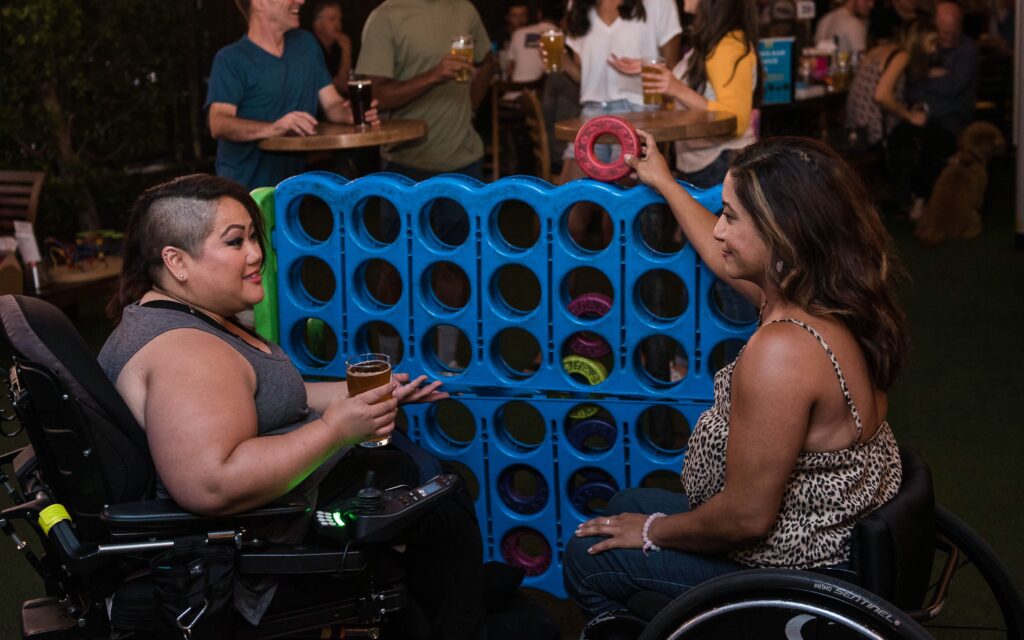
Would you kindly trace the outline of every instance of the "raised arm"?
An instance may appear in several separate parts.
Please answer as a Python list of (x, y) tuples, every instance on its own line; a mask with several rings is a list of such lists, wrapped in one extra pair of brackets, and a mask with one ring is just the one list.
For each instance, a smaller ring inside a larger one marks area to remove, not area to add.
[(397, 403), (393, 400), (372, 404), (392, 390), (386, 386), (354, 398), (339, 397), (329, 404), (321, 418), (314, 419), (288, 434), (257, 437), (258, 418), (254, 401), (255, 375), (249, 363), (219, 338), (197, 330), (181, 329), (161, 335), (137, 353), (126, 366), (117, 380), (117, 387), (145, 429), (156, 469), (171, 496), (184, 508), (202, 514), (225, 514), (258, 507), (288, 492), (341, 447), (391, 430)]
[(637, 130), (643, 140), (646, 156), (642, 159), (627, 155), (626, 161), (636, 172), (638, 178), (663, 196), (670, 207), (685, 236), (697, 252), (703, 262), (711, 268), (715, 275), (756, 305), (760, 305), (763, 295), (761, 289), (750, 282), (729, 277), (725, 270), (725, 262), (720, 244), (714, 237), (714, 228), (718, 221), (717, 217), (698, 203), (673, 177), (652, 136), (647, 132)]
[(453, 80), (462, 71), (467, 69), (472, 70), (473, 66), (463, 58), (451, 55), (445, 55), (436, 66), (422, 73), (402, 81), (382, 76), (370, 76), (374, 84), (374, 95), (379, 100), (380, 108), (386, 110), (392, 110), (403, 106), (422, 95), (436, 85)]

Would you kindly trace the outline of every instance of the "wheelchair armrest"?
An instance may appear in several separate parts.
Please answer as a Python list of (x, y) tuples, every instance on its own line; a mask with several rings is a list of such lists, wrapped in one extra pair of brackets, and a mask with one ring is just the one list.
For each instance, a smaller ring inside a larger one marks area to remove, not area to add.
[(184, 510), (171, 499), (160, 499), (116, 504), (105, 507), (99, 518), (113, 528), (125, 530), (163, 528), (167, 527), (178, 528), (208, 527), (212, 525), (222, 525), (235, 526), (247, 523), (258, 522), (308, 514), (311, 508), (308, 502), (301, 495), (288, 494), (273, 502), (253, 510), (236, 514), (220, 516), (205, 516)]

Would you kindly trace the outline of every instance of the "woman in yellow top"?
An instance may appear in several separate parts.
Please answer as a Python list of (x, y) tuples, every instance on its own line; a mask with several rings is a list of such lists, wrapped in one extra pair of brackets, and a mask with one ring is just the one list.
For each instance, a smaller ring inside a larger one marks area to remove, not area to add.
[[(642, 76), (645, 92), (659, 92), (674, 100), (676, 108), (720, 111), (735, 115), (737, 119), (736, 133), (728, 136), (675, 142), (676, 158), (675, 166), (683, 179), (703, 189), (723, 182), (731, 158), (741, 149), (757, 139), (752, 120), (752, 112), (758, 92), (758, 72), (760, 64), (757, 48), (758, 15), (755, 3), (743, 0), (684, 0), (684, 11), (695, 16), (694, 27), (689, 39), (690, 48), (672, 71), (665, 68)], [(620, 59), (612, 61), (613, 66), (626, 73), (639, 71), (639, 61)]]

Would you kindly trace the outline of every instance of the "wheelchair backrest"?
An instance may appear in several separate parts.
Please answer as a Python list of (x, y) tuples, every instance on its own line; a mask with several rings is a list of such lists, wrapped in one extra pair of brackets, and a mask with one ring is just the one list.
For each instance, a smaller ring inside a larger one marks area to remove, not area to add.
[(935, 524), (935, 503), (931, 473), (922, 456), (912, 449), (901, 448), (902, 480), (899, 491), (893, 499), (857, 523), (851, 541), (851, 568), (857, 575), (861, 585), (905, 610), (917, 609), (921, 606), (929, 586), (935, 550), (936, 529)]
[(0, 299), (0, 337), (11, 352), (14, 362), (11, 378), (15, 408), (32, 445), (47, 487), (78, 523), (81, 534), (88, 539), (90, 532), (100, 536), (103, 529), (96, 524), (103, 506), (152, 497), (154, 472), (144, 432), (80, 335), (62, 312), (47, 302), (33, 297), (4, 295)]

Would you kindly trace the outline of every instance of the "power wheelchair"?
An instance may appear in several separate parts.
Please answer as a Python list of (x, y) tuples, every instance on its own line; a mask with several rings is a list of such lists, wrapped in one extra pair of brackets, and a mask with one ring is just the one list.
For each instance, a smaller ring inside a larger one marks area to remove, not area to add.
[[(293, 545), (273, 545), (255, 533), (263, 524), (285, 518), (309, 518), (311, 508), (305, 500), (291, 494), (254, 511), (223, 517), (204, 517), (181, 510), (172, 500), (154, 498), (155, 475), (144, 434), (79, 334), (63, 314), (44, 301), (22, 296), (0, 296), (0, 348), (10, 350), (10, 401), (30, 444), (0, 456), (0, 481), (14, 505), (0, 512), (0, 525), (43, 580), (48, 595), (22, 604), (22, 633), (24, 638), (212, 638), (345, 637), (415, 637), (427, 634), (423, 615), (403, 588), (401, 561), (389, 541), (409, 520), (381, 518), (364, 540), (309, 542)], [(221, 604), (219, 621), (204, 620), (207, 608), (225, 599), (224, 575), (233, 573), (254, 578), (273, 576), (279, 583), (278, 594), (257, 627), (235, 613), (230, 601)], [(288, 581), (315, 581), (317, 596), (287, 597)], [(13, 526), (19, 521), (38, 538), (43, 552), (38, 555)], [(186, 593), (163, 599), (168, 577), (186, 582)], [(507, 573), (498, 578), (504, 593), (514, 592), (519, 582)], [(154, 558), (181, 560), (179, 568), (153, 565)], [(380, 491), (370, 487), (369, 498), (380, 500)], [(174, 570), (157, 580), (158, 569)]]

